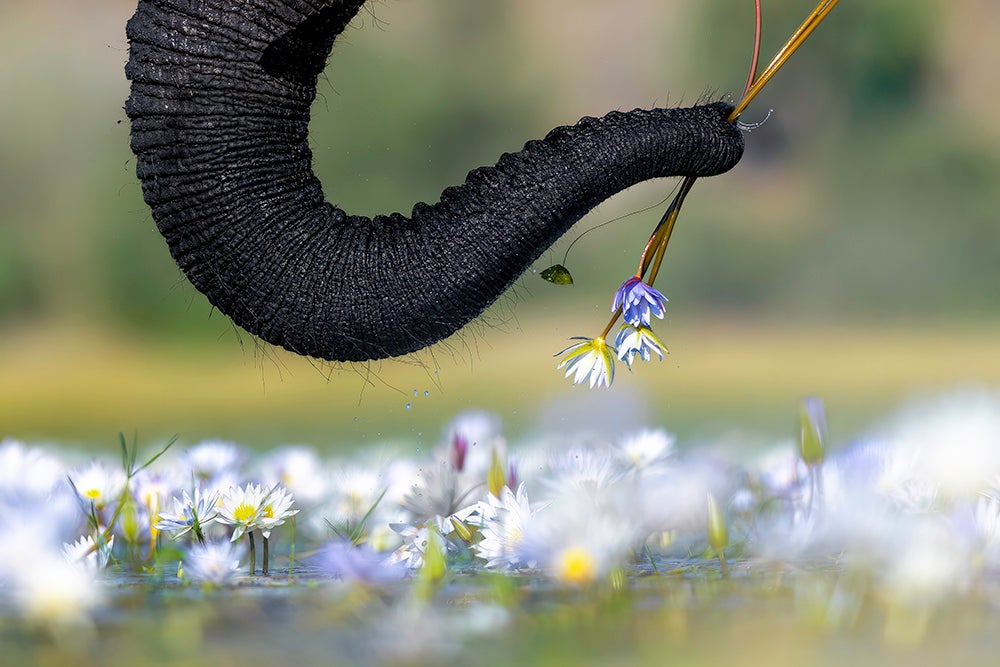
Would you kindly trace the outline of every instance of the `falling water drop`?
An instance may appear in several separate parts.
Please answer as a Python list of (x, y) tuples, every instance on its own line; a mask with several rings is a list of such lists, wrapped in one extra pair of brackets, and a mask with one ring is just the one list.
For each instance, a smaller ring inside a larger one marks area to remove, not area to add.
[(410, 410), (412, 406), (411, 407), (411, 403), (406, 403), (405, 408), (408, 410)]

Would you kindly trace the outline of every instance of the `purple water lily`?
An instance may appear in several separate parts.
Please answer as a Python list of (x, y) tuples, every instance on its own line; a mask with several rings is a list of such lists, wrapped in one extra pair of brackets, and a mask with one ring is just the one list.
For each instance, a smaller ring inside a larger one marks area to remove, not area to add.
[(661, 319), (664, 317), (666, 304), (668, 300), (664, 295), (651, 286), (646, 284), (638, 276), (633, 276), (622, 283), (616, 292), (611, 309), (613, 311), (621, 307), (624, 320), (635, 327), (644, 326), (649, 327), (651, 315)]

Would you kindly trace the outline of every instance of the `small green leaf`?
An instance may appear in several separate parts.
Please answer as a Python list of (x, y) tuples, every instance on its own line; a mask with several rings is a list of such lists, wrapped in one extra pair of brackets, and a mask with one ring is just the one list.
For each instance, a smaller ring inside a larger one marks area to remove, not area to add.
[(557, 285), (573, 285), (573, 279), (568, 269), (564, 266), (560, 264), (556, 264), (543, 270), (540, 274), (543, 279)]

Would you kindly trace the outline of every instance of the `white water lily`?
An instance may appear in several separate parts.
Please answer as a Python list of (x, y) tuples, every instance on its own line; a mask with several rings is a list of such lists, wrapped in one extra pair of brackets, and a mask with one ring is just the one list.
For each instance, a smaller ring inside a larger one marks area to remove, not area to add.
[(195, 489), (193, 498), (185, 490), (180, 500), (176, 497), (172, 498), (172, 512), (160, 512), (159, 521), (154, 527), (158, 530), (172, 532), (175, 540), (193, 529), (200, 541), (204, 538), (202, 530), (218, 517), (220, 495), (216, 492), (202, 493), (199, 489)]
[(264, 507), (263, 503), (266, 492), (260, 485), (249, 483), (243, 487), (234, 486), (222, 494), (219, 502), (217, 519), (219, 523), (235, 526), (231, 540), (235, 542), (247, 532), (259, 528), (258, 522)]
[(105, 542), (98, 544), (92, 536), (88, 535), (79, 538), (76, 542), (64, 544), (62, 552), (64, 559), (69, 563), (80, 566), (84, 570), (92, 575), (96, 575), (105, 569), (109, 561), (114, 546), (114, 535)]
[(620, 329), (616, 337), (615, 343), (617, 350), (617, 356), (631, 368), (636, 356), (645, 361), (650, 361), (654, 353), (662, 362), (664, 354), (668, 352), (666, 346), (648, 326), (636, 326), (629, 324), (624, 324)]
[(477, 556), (486, 560), (486, 568), (513, 569), (524, 566), (532, 567), (532, 563), (523, 561), (519, 549), (526, 528), (535, 512), (531, 507), (524, 484), (518, 486), (516, 493), (506, 486), (501, 489), (499, 498), (491, 494), (475, 505), (469, 523), (479, 527), (482, 538), (473, 548)]
[(602, 386), (610, 387), (614, 378), (614, 370), (613, 351), (602, 336), (594, 339), (580, 338), (573, 339), (581, 341), (559, 352), (556, 356), (566, 355), (562, 362), (558, 365), (556, 369), (566, 368), (565, 377), (573, 376), (573, 385), (579, 384), (589, 379), (589, 387)]

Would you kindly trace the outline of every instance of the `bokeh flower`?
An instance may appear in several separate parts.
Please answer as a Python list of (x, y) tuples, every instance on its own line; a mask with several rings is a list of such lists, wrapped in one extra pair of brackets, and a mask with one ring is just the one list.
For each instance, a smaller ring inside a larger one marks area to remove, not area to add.
[(246, 458), (246, 453), (238, 446), (232, 443), (218, 440), (206, 440), (192, 447), (182, 454), (181, 461), (182, 465), (186, 466), (195, 477), (205, 483), (210, 483), (213, 479), (218, 477), (229, 478), (238, 474), (239, 470)]
[(308, 447), (297, 446), (282, 448), (273, 452), (266, 457), (262, 469), (262, 477), (268, 488), (278, 483), (293, 494), (299, 506), (314, 507), (325, 499), (328, 493), (328, 479), (320, 458), (316, 451)]
[(53, 491), (58, 483), (65, 481), (65, 469), (56, 457), (37, 448), (29, 447), (18, 441), (11, 439), (5, 439), (0, 444), (0, 499), (29, 496), (38, 499), (43, 499)]
[(661, 429), (648, 429), (627, 436), (618, 442), (614, 448), (615, 458), (629, 469), (642, 470), (662, 465), (674, 455), (675, 436)]
[(313, 561), (321, 571), (333, 577), (347, 581), (374, 583), (399, 580), (405, 576), (406, 570), (400, 561), (391, 562), (390, 558), (367, 545), (354, 545), (346, 540), (337, 540), (322, 546)]
[(499, 497), (489, 494), (474, 507), (469, 523), (478, 526), (482, 539), (472, 548), (477, 556), (486, 560), (486, 568), (512, 569), (531, 564), (523, 561), (518, 549), (523, 538), (525, 529), (534, 513), (529, 502), (526, 487), (522, 483), (514, 493), (507, 485), (501, 489)]
[(564, 495), (533, 517), (525, 529), (523, 538), (517, 548), (519, 558), (526, 562), (533, 562), (560, 583), (576, 586), (590, 584), (621, 566), (640, 537), (639, 530), (641, 523), (630, 509), (629, 485), (617, 484), (603, 489), (582, 487)]
[(188, 577), (194, 581), (209, 583), (218, 585), (226, 583), (232, 579), (239, 573), (240, 563), (245, 553), (245, 549), (243, 545), (224, 540), (214, 540), (203, 543), (193, 544), (184, 558), (184, 571)]
[(86, 626), (90, 624), (90, 614), (104, 599), (104, 589), (90, 571), (55, 554), (41, 552), (14, 573), (12, 590), (16, 602), (26, 617), (35, 622), (52, 626)]
[(114, 536), (98, 545), (93, 536), (88, 535), (79, 538), (76, 542), (64, 544), (62, 552), (64, 559), (68, 562), (79, 566), (84, 570), (92, 575), (96, 575), (105, 569), (110, 559), (114, 544)]
[(82, 502), (88, 505), (92, 504), (97, 511), (101, 511), (110, 503), (117, 501), (125, 484), (125, 475), (121, 470), (109, 467), (97, 459), (84, 468), (76, 470), (70, 473), (70, 478), (76, 491)]

